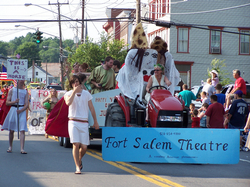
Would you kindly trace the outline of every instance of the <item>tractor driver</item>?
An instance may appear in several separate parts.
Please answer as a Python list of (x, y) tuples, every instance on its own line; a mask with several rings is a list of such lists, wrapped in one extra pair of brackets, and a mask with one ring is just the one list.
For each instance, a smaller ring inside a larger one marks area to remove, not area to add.
[(153, 75), (149, 78), (148, 83), (146, 89), (147, 94), (146, 94), (145, 98), (148, 103), (150, 96), (150, 94), (149, 89), (154, 86), (163, 86), (165, 85), (170, 86), (172, 84), (169, 80), (164, 74), (164, 68), (161, 64), (157, 64), (155, 65), (154, 66), (154, 75)]
[[(170, 86), (172, 84), (164, 74), (164, 68), (161, 64), (158, 64), (154, 65), (154, 75), (152, 75), (149, 79), (146, 89), (147, 95), (146, 93), (145, 99), (147, 102), (148, 104), (150, 97), (150, 93), (149, 89), (154, 86), (163, 86), (165, 85)], [(146, 123), (148, 123), (148, 106), (147, 104), (146, 111)]]

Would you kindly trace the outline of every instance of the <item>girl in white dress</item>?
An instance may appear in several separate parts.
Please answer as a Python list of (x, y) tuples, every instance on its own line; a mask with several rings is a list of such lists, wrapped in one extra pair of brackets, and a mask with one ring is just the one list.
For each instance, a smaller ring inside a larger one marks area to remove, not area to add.
[(86, 152), (87, 150), (87, 145), (89, 145), (88, 116), (88, 111), (90, 110), (93, 118), (94, 120), (94, 125), (93, 125), (95, 129), (99, 129), (99, 125), (97, 121), (95, 110), (93, 106), (91, 94), (87, 91), (82, 89), (81, 84), (81, 82), (79, 76), (75, 75), (73, 75), (70, 79), (69, 83), (71, 88), (73, 88), (73, 90), (66, 92), (64, 96), (65, 103), (69, 106), (69, 111), (68, 116), (69, 120), (68, 125), (68, 129), (69, 133), (70, 141), (73, 145), (73, 149), (72, 152), (76, 167), (75, 175), (76, 174), (81, 174), (82, 164), (82, 158)]
[[(12, 151), (12, 147), (14, 136), (14, 132), (18, 132), (18, 119), (17, 115), (19, 114), (19, 126), (20, 136), (21, 154), (26, 154), (28, 153), (24, 151), (25, 133), (26, 132), (28, 131), (27, 126), (26, 114), (26, 110), (28, 107), (28, 94), (27, 90), (23, 89), (24, 87), (24, 80), (19, 80), (18, 82), (18, 99), (17, 96), (17, 88), (13, 87), (9, 92), (7, 97), (6, 104), (7, 106), (11, 106), (10, 110), (7, 115), (3, 124), (2, 130), (9, 130), (9, 147), (7, 151), (9, 153), (13, 152)], [(19, 108), (17, 111), (17, 103), (19, 103)]]

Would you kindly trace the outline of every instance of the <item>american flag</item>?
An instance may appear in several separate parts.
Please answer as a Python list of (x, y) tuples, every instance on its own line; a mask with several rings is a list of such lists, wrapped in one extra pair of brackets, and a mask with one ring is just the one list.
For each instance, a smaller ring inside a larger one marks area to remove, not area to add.
[[(0, 79), (4, 79), (7, 80), (7, 73), (5, 72), (0, 72)], [(14, 82), (14, 86), (17, 86), (17, 80), (13, 80)]]
[[(2, 63), (2, 72), (0, 72), (0, 79), (7, 79), (7, 69)], [(16, 88), (17, 84), (17, 80), (13, 80), (14, 81), (14, 85)]]
[(0, 79), (7, 79), (7, 73), (5, 72), (0, 72)]

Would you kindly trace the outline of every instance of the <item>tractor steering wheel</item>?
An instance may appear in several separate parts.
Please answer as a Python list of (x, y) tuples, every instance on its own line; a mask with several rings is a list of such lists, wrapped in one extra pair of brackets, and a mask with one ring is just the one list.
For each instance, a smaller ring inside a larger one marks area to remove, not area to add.
[(165, 88), (163, 89), (168, 90), (168, 88), (164, 86), (160, 85), (156, 85), (158, 86), (153, 86), (149, 89), (149, 93), (151, 93), (151, 90), (155, 88), (159, 89), (160, 88)]

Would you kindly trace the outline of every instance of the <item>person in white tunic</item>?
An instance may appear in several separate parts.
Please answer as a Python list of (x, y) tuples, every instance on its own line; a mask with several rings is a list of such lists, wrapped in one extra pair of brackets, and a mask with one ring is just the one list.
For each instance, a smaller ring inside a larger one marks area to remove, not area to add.
[(95, 110), (93, 106), (91, 94), (87, 91), (82, 89), (80, 79), (78, 75), (74, 75), (70, 78), (69, 85), (73, 90), (66, 92), (64, 96), (65, 103), (69, 106), (68, 119), (69, 117), (68, 128), (70, 141), (73, 145), (73, 149), (72, 152), (76, 168), (75, 174), (81, 174), (82, 164), (82, 158), (85, 154), (87, 150), (87, 145), (89, 145), (88, 116), (88, 112), (90, 109), (94, 121), (94, 125), (93, 125), (95, 129), (99, 129), (99, 125), (97, 121)]
[[(14, 132), (18, 132), (18, 114), (19, 116), (19, 124), (20, 138), (21, 154), (26, 154), (28, 153), (24, 151), (25, 135), (25, 131), (26, 133), (28, 131), (27, 126), (26, 114), (26, 110), (28, 107), (28, 94), (27, 90), (24, 89), (24, 80), (19, 80), (18, 82), (18, 99), (17, 96), (17, 88), (13, 87), (9, 92), (7, 97), (6, 104), (7, 106), (11, 106), (10, 110), (7, 115), (3, 124), (2, 130), (9, 130), (9, 147), (7, 151), (8, 153), (12, 153), (12, 148), (14, 136)], [(19, 102), (19, 107), (17, 111), (17, 105)]]

